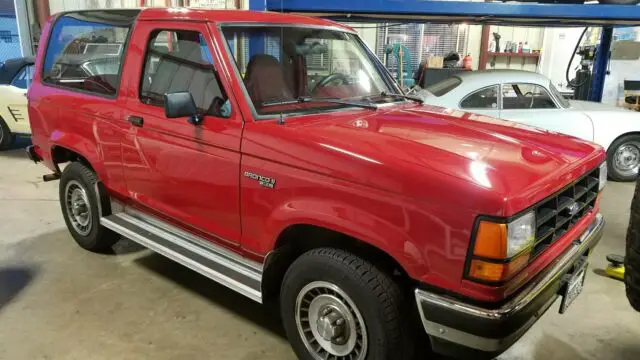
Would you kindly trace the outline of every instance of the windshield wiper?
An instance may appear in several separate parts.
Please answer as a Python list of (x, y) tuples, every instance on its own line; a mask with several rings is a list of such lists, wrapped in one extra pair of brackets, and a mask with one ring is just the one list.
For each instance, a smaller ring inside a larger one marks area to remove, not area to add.
[(402, 94), (398, 94), (392, 93), (394, 94), (387, 93), (383, 91), (380, 94), (381, 97), (393, 97), (400, 98), (416, 102), (420, 104), (424, 104), (424, 100), (420, 98), (412, 96)]
[(340, 100), (339, 98), (332, 98), (322, 97), (318, 98), (310, 97), (299, 97), (293, 100), (279, 101), (265, 102), (261, 104), (263, 107), (295, 104), (300, 103), (319, 102), (323, 102), (344, 105), (377, 110), (378, 106), (374, 104), (368, 103), (355, 102), (347, 101)]

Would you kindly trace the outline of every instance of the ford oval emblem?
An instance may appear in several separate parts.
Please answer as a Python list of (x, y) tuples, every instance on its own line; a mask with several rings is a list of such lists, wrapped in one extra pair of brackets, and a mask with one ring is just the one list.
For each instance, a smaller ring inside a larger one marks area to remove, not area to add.
[(576, 202), (572, 202), (567, 208), (570, 215), (572, 216), (576, 214), (577, 214), (580, 209), (580, 207), (578, 203)]

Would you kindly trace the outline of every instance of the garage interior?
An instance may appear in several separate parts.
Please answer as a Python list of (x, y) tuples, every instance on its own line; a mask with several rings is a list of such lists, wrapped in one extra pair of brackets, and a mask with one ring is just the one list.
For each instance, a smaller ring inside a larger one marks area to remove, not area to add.
[[(29, 137), (19, 137), (9, 150), (0, 151), (0, 359), (248, 359), (275, 360), (296, 358), (274, 313), (227, 288), (123, 238), (109, 255), (88, 254), (73, 243), (60, 212), (57, 182), (43, 182), (42, 177), (46, 169), (27, 160), (24, 148), (30, 144)], [(148, 1), (14, 0), (14, 7), (0, 8), (0, 38), (5, 31), (10, 40), (0, 44), (0, 61), (34, 54), (43, 22), (52, 13), (81, 9), (180, 6), (275, 11), (325, 17), (352, 26), (403, 87), (411, 87), (417, 82), (430, 85), (453, 73), (489, 69), (511, 69), (538, 72), (549, 78), (566, 97), (599, 102), (640, 111), (636, 82), (640, 79), (640, 6), (592, 4), (560, 4), (442, 1), (230, 0)], [(640, 358), (640, 316), (626, 301), (624, 283), (606, 276), (607, 254), (625, 254), (625, 240), (635, 183), (608, 181), (600, 205), (607, 222), (604, 236), (592, 255), (584, 291), (564, 316), (551, 309), (527, 334), (498, 359), (505, 360), (630, 360)], [(586, 65), (590, 79), (578, 89), (571, 88), (566, 73), (572, 78)], [(460, 56), (453, 67), (445, 67), (447, 56), (454, 52)], [(594, 53), (573, 55), (578, 40), (583, 48)], [(317, 58), (317, 72), (327, 71), (322, 58)], [(416, 75), (420, 67), (425, 67), (424, 74)]]

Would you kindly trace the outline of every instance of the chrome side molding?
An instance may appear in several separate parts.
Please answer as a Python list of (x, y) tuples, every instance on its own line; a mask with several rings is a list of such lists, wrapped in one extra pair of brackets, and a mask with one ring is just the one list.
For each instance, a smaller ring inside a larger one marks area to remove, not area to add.
[(141, 212), (126, 206), (116, 205), (112, 203), (112, 210), (117, 210), (111, 215), (101, 218), (101, 224), (115, 232), (195, 271), (257, 302), (262, 303), (261, 285), (263, 268), (262, 264), (247, 259), (204, 239), (170, 224), (165, 221)]

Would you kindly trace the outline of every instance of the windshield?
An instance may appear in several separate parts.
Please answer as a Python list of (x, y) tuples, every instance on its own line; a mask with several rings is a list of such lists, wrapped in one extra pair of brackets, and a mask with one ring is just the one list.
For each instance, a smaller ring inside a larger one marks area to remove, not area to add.
[[(318, 28), (282, 26), (273, 24), (261, 26), (235, 25), (222, 26), (222, 31), (250, 99), (258, 115), (268, 115), (286, 113), (314, 112), (349, 107), (351, 104), (322, 101), (327, 99), (375, 102), (403, 101), (401, 98), (385, 97), (380, 94), (395, 94), (400, 92), (393, 84), (393, 80), (374, 63), (373, 56), (362, 44), (356, 35), (341, 31)], [(370, 98), (381, 95), (380, 99)]]
[(559, 91), (553, 84), (554, 83), (550, 83), (549, 86), (551, 92), (555, 98), (559, 101), (560, 105), (564, 108), (568, 108), (570, 107), (570, 103)]

